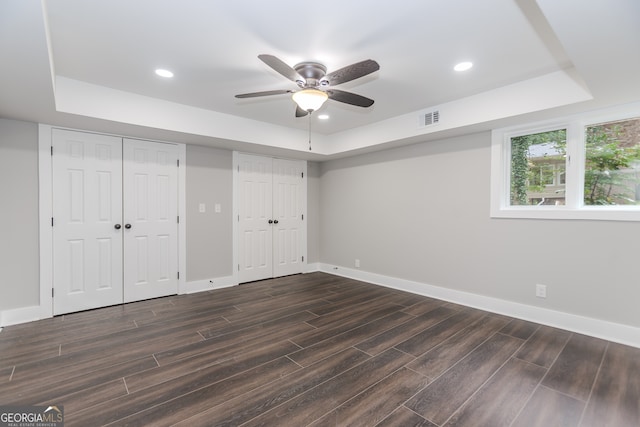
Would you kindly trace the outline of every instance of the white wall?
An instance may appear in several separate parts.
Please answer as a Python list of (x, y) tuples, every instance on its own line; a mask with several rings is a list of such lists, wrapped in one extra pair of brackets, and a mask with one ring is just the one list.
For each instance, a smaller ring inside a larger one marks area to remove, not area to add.
[[(323, 163), (321, 167), (320, 244), (322, 264), (353, 269), (356, 257), (361, 262), (360, 271), (421, 283), (445, 288), (640, 328), (640, 286), (637, 269), (640, 252), (640, 222), (551, 220), (491, 219), (489, 215), (490, 181), (490, 133), (483, 133), (431, 142)], [(548, 285), (548, 299), (535, 298), (535, 283)]]
[(37, 149), (38, 135), (37, 124), (0, 118), (0, 223), (2, 230), (0, 241), (0, 311), (12, 308), (39, 305), (38, 214), (38, 153)]

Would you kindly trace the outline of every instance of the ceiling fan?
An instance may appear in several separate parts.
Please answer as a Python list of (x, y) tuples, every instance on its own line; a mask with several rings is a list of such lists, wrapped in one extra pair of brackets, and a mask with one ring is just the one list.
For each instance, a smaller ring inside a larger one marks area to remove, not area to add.
[(291, 93), (293, 100), (297, 103), (295, 117), (303, 117), (320, 108), (327, 99), (331, 99), (340, 102), (361, 107), (369, 107), (375, 103), (372, 99), (353, 93), (333, 88), (336, 86), (365, 76), (379, 70), (379, 64), (375, 61), (370, 59), (355, 63), (327, 74), (325, 65), (315, 62), (302, 62), (292, 67), (273, 55), (262, 54), (257, 57), (264, 63), (285, 77), (298, 85), (299, 90), (284, 89), (249, 93), (235, 95), (236, 98), (249, 98), (285, 94)]

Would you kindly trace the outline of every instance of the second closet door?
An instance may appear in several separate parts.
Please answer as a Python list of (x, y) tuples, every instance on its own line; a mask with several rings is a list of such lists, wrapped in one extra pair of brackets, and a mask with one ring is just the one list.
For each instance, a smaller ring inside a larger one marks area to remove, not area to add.
[(303, 173), (304, 162), (241, 154), (239, 158), (238, 169), (238, 259), (238, 281), (242, 283), (303, 272), (304, 245), (303, 240), (303, 220), (305, 193)]

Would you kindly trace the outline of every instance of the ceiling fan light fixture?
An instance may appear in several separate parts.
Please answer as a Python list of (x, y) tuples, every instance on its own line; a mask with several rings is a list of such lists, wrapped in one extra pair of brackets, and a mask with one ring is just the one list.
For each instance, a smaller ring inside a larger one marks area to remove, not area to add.
[(293, 101), (299, 106), (302, 110), (310, 112), (318, 110), (324, 103), (328, 98), (327, 92), (315, 89), (309, 88), (295, 92), (292, 96)]

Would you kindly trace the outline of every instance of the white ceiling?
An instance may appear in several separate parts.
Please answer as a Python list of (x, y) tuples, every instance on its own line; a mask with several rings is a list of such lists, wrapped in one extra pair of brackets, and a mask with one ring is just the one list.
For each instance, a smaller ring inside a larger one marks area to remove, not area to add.
[[(406, 0), (367, 3), (332, 0), (309, 4), (297, 1), (131, 0), (90, 1), (82, 0), (4, 0), (0, 6), (0, 116), (92, 130), (319, 160), (484, 129), (519, 121), (536, 119), (640, 100), (640, 3), (636, 0), (585, 1), (581, 0), (450, 0), (445, 2)], [(375, 105), (367, 110), (329, 100), (320, 111), (331, 115), (327, 122), (311, 117), (313, 152), (307, 152), (308, 119), (294, 117), (294, 105), (288, 95), (237, 100), (234, 94), (297, 87), (256, 58), (260, 54), (273, 54), (292, 66), (303, 61), (320, 61), (331, 71), (365, 59), (375, 59), (380, 65), (380, 71), (338, 87), (375, 99)], [(441, 112), (441, 123), (430, 128), (418, 127), (418, 113), (436, 108)], [(472, 61), (475, 67), (461, 74), (451, 68), (462, 60)], [(172, 70), (176, 76), (169, 81), (153, 74), (160, 67)]]

